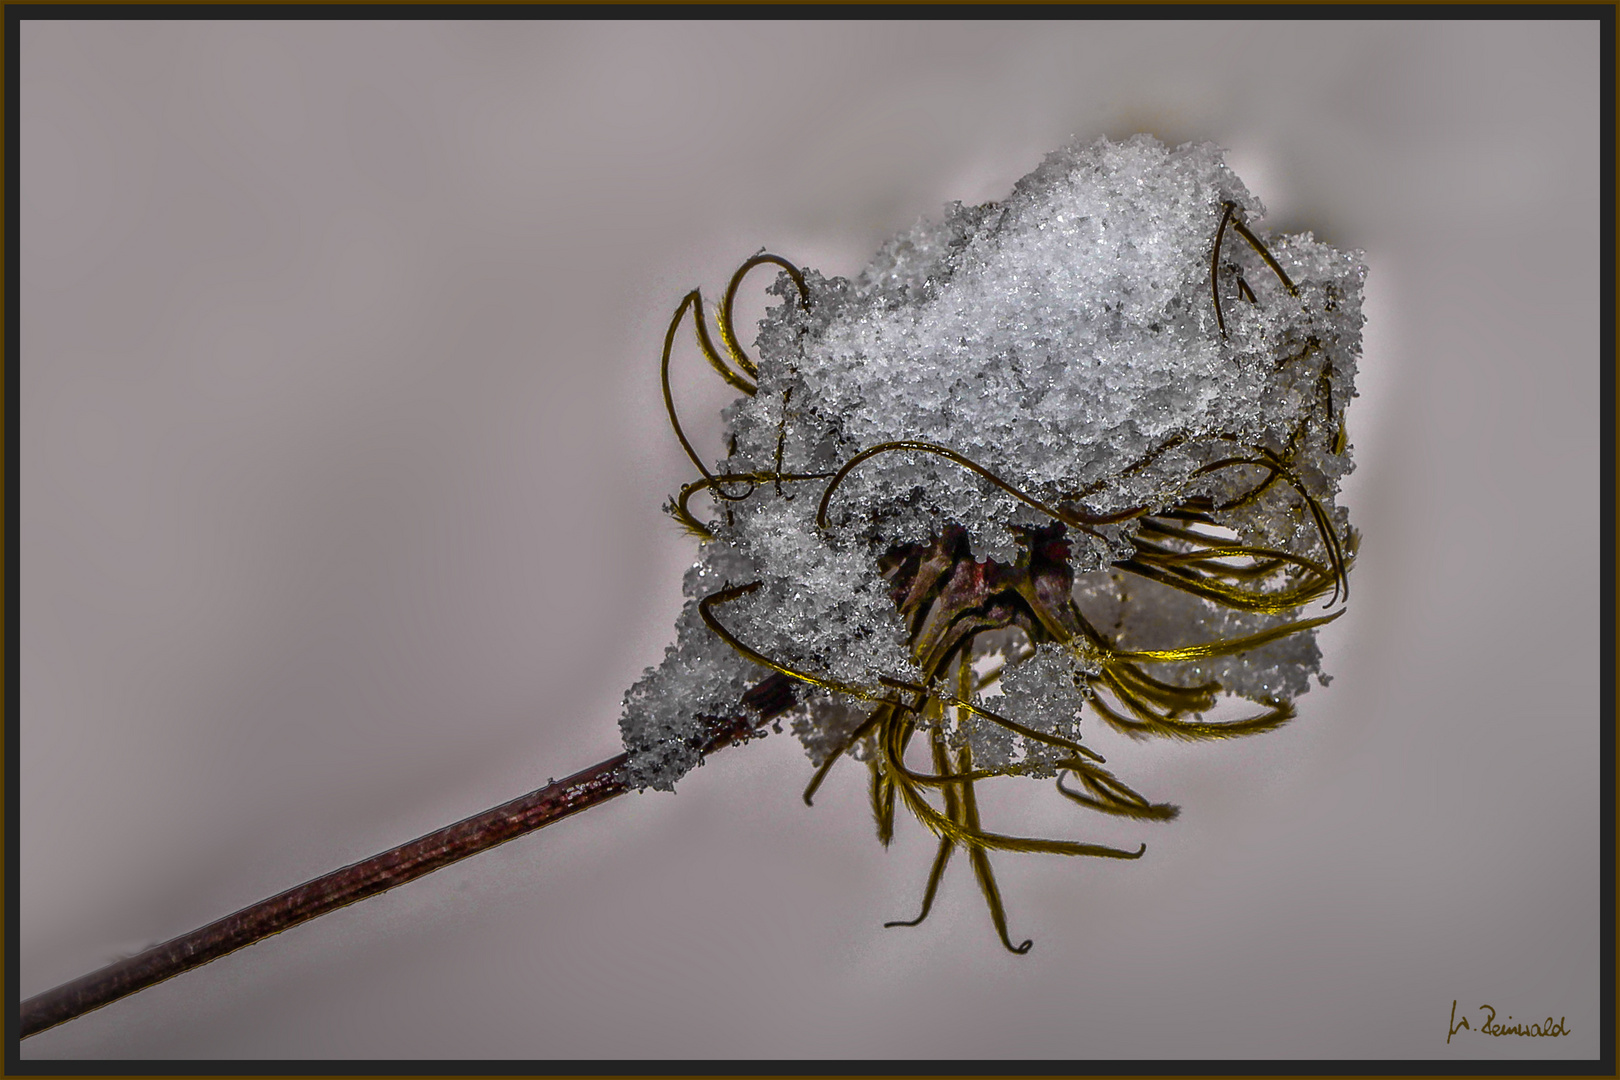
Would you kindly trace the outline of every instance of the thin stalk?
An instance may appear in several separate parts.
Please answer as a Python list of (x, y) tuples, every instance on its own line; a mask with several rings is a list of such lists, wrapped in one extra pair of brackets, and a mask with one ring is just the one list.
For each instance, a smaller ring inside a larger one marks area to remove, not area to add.
[[(528, 794), (254, 904), (200, 928), (23, 1001), (19, 1015), (20, 1038), (26, 1038), (324, 914), (388, 890), (543, 827), (628, 791), (622, 768), (627, 756), (621, 754)], [(772, 677), (755, 686), (743, 699), (754, 711), (747, 717), (716, 719), (704, 755), (746, 738), (757, 723), (786, 711), (793, 703), (792, 691)]]

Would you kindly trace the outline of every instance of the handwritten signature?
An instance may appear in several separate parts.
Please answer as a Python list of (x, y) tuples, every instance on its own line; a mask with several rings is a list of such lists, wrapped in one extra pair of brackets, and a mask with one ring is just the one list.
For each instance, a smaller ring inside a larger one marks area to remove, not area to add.
[(1456, 1015), (1457, 1002), (1454, 998), (1448, 1030), (1447, 1045), (1451, 1042), (1451, 1037), (1461, 1030), (1474, 1030), (1496, 1037), (1511, 1035), (1534, 1037), (1554, 1037), (1568, 1035), (1564, 1016), (1555, 1021), (1549, 1016), (1544, 1020), (1526, 1024), (1522, 1022), (1514, 1023), (1511, 1014), (1507, 1018), (1508, 1024), (1497, 1023), (1497, 1011), (1491, 1005), (1480, 1005), (1480, 1010), (1489, 1014), (1476, 1028), (1471, 1027), (1467, 1018), (1458, 1019)]

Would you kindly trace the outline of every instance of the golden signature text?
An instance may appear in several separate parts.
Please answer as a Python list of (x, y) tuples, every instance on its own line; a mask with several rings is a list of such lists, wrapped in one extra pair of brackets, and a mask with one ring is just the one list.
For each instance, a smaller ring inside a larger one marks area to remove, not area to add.
[(1490, 1005), (1482, 1005), (1478, 1008), (1489, 1015), (1476, 1027), (1471, 1027), (1467, 1018), (1458, 1019), (1456, 1015), (1457, 1002), (1454, 998), (1446, 1043), (1451, 1042), (1451, 1037), (1461, 1030), (1475, 1030), (1491, 1036), (1515, 1035), (1531, 1037), (1554, 1037), (1568, 1035), (1564, 1016), (1555, 1021), (1549, 1016), (1545, 1020), (1528, 1023), (1514, 1023), (1511, 1014), (1507, 1018), (1508, 1024), (1498, 1023), (1496, 1010)]

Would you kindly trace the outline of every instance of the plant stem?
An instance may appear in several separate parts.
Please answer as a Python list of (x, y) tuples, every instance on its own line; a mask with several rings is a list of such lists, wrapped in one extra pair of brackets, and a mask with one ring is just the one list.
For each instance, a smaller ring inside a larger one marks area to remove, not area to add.
[[(19, 1020), (20, 1038), (26, 1038), (321, 915), (388, 890), (557, 821), (629, 790), (621, 772), (627, 756), (622, 754), (528, 794), (264, 900), (200, 928), (21, 1002)], [(743, 696), (750, 715), (714, 720), (704, 755), (745, 739), (759, 722), (773, 718), (793, 706), (793, 694), (785, 679), (780, 675), (768, 677)]]

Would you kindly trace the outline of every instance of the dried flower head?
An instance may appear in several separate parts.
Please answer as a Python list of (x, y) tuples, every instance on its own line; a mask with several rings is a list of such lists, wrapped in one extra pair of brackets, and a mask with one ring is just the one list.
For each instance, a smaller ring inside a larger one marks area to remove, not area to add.
[[(1333, 496), (1351, 465), (1343, 422), (1360, 346), (1362, 262), (1302, 235), (1264, 238), (1248, 224), (1264, 211), (1211, 145), (1164, 146), (1143, 135), (1118, 144), (1103, 140), (1054, 152), (1001, 203), (960, 206), (891, 240), (857, 279), (827, 278), (762, 253), (742, 264), (714, 312), (719, 348), (696, 289), (678, 307), (663, 349), (664, 390), (674, 431), (701, 475), (670, 502), (670, 513), (705, 542), (684, 583), (689, 600), (666, 658), (628, 692), (622, 724), (632, 785), (668, 789), (700, 759), (711, 718), (797, 696), (790, 722), (817, 767), (804, 798), (846, 753), (867, 763), (879, 838), (890, 840), (897, 801), (941, 840), (918, 921), (922, 921), (953, 850), (965, 848), (1004, 944), (1015, 952), (987, 857), (995, 849), (1136, 859), (1145, 850), (1005, 835), (980, 825), (974, 784), (997, 776), (1054, 777), (1062, 795), (1095, 811), (1152, 821), (1176, 815), (1118, 780), (1081, 738), (1088, 715), (1133, 737), (1222, 738), (1268, 731), (1287, 721), (1320, 663), (1313, 630), (1341, 614), (1303, 614), (1305, 604), (1343, 602), (1356, 537)], [(670, 350), (689, 309), (703, 356), (742, 395), (724, 413), (730, 455), (710, 469), (685, 438), (669, 392)], [(762, 264), (780, 269), (753, 361), (735, 336), (732, 305), (743, 276)], [(1253, 702), (1252, 716), (1217, 723), (1203, 718), (1225, 694)], [(691, 500), (702, 492), (714, 514), (700, 521)]]

